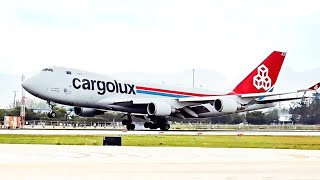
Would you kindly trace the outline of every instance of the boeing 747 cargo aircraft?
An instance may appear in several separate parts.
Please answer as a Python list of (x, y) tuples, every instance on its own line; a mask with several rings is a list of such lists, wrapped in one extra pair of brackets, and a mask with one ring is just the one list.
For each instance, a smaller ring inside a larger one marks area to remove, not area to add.
[[(30, 93), (35, 96), (48, 101), (51, 106), (51, 110), (48, 116), (53, 118), (57, 115), (52, 110), (52, 104), (57, 103), (67, 105), (74, 106), (74, 111), (78, 116), (92, 117), (96, 115), (102, 114), (106, 111), (119, 111), (127, 113), (127, 118), (121, 122), (126, 126), (128, 130), (134, 130), (135, 126), (132, 122), (132, 116), (142, 117), (146, 119), (145, 128), (167, 130), (171, 127), (166, 119), (170, 116), (181, 118), (202, 118), (225, 115), (242, 112), (272, 107), (276, 105), (276, 102), (303, 98), (303, 95), (292, 98), (279, 98), (279, 95), (289, 94), (294, 92), (282, 93), (276, 93), (272, 92), (284, 60), (286, 55), (285, 52), (274, 51), (245, 78), (230, 92), (223, 94), (219, 94), (211, 91), (193, 88), (183, 88), (164, 85), (166, 84), (151, 84), (126, 80), (121, 80), (113, 77), (75, 69), (62, 67), (49, 67), (44, 69), (38, 74), (26, 80), (22, 83), (23, 88)], [(306, 90), (317, 90), (319, 83)]]

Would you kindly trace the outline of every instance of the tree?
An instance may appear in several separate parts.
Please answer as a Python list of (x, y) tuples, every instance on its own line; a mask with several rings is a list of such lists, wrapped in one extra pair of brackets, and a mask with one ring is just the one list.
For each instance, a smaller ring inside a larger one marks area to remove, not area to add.
[(266, 124), (270, 124), (276, 121), (277, 122), (279, 122), (278, 109), (275, 109), (271, 110), (265, 113), (265, 116)]
[(302, 124), (320, 124), (320, 107), (319, 102), (320, 104), (320, 100), (319, 98), (315, 98), (313, 99), (304, 99), (297, 101), (293, 102), (289, 110), (290, 113), (293, 114), (293, 119), (297, 121), (297, 123)]
[(244, 116), (239, 114), (236, 114), (231, 116), (233, 120), (231, 123), (232, 124), (239, 124), (244, 122), (245, 118)]
[(255, 111), (247, 113), (246, 118), (247, 122), (250, 124), (259, 124), (257, 125), (266, 124), (267, 122), (265, 116), (262, 111)]
[(57, 118), (66, 118), (66, 113), (67, 115), (66, 109), (62, 107), (55, 107), (54, 110), (56, 112), (57, 116)]
[(10, 116), (20, 116), (20, 107), (18, 106), (13, 109), (8, 111), (7, 115)]
[(224, 115), (226, 116), (222, 116), (214, 117), (210, 118), (211, 123), (214, 124), (231, 124), (233, 120), (230, 115)]

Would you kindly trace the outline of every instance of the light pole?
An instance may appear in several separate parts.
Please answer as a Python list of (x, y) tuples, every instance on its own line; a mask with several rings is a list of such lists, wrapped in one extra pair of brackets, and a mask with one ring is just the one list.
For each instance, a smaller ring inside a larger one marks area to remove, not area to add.
[(13, 110), (16, 106), (16, 95), (17, 91), (13, 91), (14, 93), (14, 97), (13, 106)]
[(193, 69), (193, 88), (194, 86), (194, 75), (195, 69)]

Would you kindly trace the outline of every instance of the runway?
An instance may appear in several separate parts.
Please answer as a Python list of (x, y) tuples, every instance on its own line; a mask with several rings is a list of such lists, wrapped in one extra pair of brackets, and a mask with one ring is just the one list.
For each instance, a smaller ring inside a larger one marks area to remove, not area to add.
[(200, 148), (166, 147), (126, 147), (120, 146), (116, 147), (106, 146), (66, 146), (44, 145), (10, 145), (2, 144), (0, 147), (0, 167), (1, 179), (70, 179), (166, 179), (226, 179), (230, 180), (245, 179), (292, 179), (296, 180), (303, 179), (307, 179), (312, 180), (319, 179), (320, 155), (319, 151), (309, 150), (250, 149)]
[(55, 135), (108, 135), (112, 134), (117, 135), (121, 135), (125, 134), (132, 135), (156, 135), (160, 134), (171, 135), (235, 135), (239, 134), (248, 135), (253, 135), (276, 136), (320, 136), (320, 131), (200, 131), (202, 130), (194, 131), (176, 131), (178, 130), (172, 131), (158, 131), (154, 130), (140, 131), (115, 130), (76, 130), (78, 129), (70, 130), (64, 130), (44, 129), (40, 129), (36, 130), (32, 129), (13, 129), (15, 130), (0, 129), (0, 134), (32, 134)]

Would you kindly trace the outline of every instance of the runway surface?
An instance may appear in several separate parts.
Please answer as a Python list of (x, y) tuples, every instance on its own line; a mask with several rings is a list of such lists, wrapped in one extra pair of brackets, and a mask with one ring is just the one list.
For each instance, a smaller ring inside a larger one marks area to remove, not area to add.
[(313, 180), (320, 178), (320, 152), (313, 150), (293, 150), (259, 149), (248, 149), (200, 148), (166, 147), (134, 147), (88, 146), (66, 146), (44, 145), (7, 145), (2, 144), (0, 147), (0, 167), (1, 179), (50, 179), (54, 180), (69, 179), (149, 179), (226, 179), (230, 180), (243, 179), (290, 179), (295, 180), (304, 179)]
[(320, 131), (282, 131), (284, 132), (278, 131), (169, 131), (154, 131), (150, 130), (146, 131), (137, 131), (115, 130), (61, 130), (56, 130), (52, 129), (48, 130), (44, 129), (37, 130), (27, 129), (17, 129), (13, 130), (1, 129), (0, 134), (33, 134), (56, 135), (108, 135), (112, 134), (119, 135), (123, 134), (142, 135), (152, 134), (157, 135), (157, 134), (176, 135), (200, 135), (198, 134), (205, 135), (235, 135), (239, 134), (248, 135), (260, 135), (281, 136), (320, 136)]

